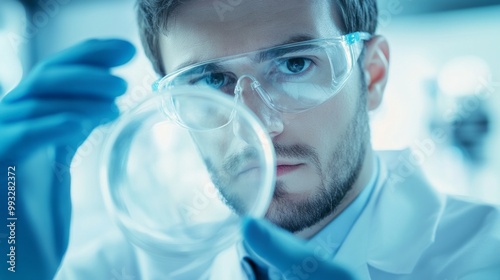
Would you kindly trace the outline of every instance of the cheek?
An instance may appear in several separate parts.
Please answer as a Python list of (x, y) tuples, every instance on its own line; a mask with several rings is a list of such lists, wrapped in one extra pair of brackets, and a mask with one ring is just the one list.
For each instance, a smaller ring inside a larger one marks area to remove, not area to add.
[(296, 135), (300, 135), (300, 142), (314, 147), (321, 158), (331, 154), (333, 149), (336, 147), (344, 135), (354, 115), (357, 102), (354, 97), (356, 93), (348, 88), (346, 88), (333, 98), (318, 107), (296, 116), (294, 119), (289, 121), (289, 128), (296, 130), (300, 127), (300, 130), (296, 131)]

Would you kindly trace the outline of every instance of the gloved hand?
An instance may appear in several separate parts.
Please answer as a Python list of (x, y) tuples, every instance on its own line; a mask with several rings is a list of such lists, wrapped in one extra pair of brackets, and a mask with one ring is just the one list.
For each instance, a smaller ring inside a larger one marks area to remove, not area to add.
[(288, 232), (264, 220), (258, 220), (246, 218), (243, 222), (243, 226), (244, 246), (251, 256), (255, 254), (254, 259), (259, 259), (260, 265), (262, 261), (272, 266), (279, 271), (283, 279), (292, 280), (298, 279), (319, 280), (331, 279), (334, 280), (350, 280), (354, 278), (348, 270), (318, 256), (314, 254), (313, 250), (307, 246), (305, 242), (298, 239)]
[[(67, 152), (76, 150), (95, 127), (115, 119), (120, 114), (114, 103), (115, 98), (126, 91), (126, 81), (110, 74), (110, 68), (124, 64), (134, 56), (135, 48), (129, 43), (122, 40), (90, 40), (60, 53), (36, 66), (30, 74), (12, 91), (0, 100), (0, 218), (3, 225), (9, 217), (18, 219), (13, 221), (16, 226), (9, 228), (4, 225), (0, 227), (0, 260), (3, 264), (0, 271), (0, 279), (52, 279), (67, 248), (71, 213), (69, 164), (74, 155)], [(15, 261), (10, 263), (4, 262), (11, 260), (12, 250), (15, 255)], [(8, 209), (7, 201), (13, 201), (13, 208)], [(15, 273), (7, 269), (15, 264)], [(13, 234), (15, 243), (11, 242)]]
[(3, 158), (17, 158), (30, 153), (34, 150), (48, 144), (60, 144), (67, 145), (81, 143), (88, 135), (82, 135), (82, 124), (93, 125), (94, 127), (104, 120), (110, 121), (117, 117), (118, 111), (113, 104), (114, 99), (125, 92), (127, 82), (110, 74), (109, 68), (123, 64), (129, 61), (135, 52), (134, 48), (130, 43), (120, 40), (91, 40), (78, 45), (63, 52), (37, 65), (30, 75), (22, 81), (20, 85), (4, 97), (0, 103), (0, 125), (2, 132), (2, 137), (0, 141), (0, 154)]

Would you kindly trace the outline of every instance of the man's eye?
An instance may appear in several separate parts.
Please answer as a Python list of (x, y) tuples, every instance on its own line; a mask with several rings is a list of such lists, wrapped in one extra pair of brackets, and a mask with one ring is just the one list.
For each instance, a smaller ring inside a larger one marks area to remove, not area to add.
[(194, 77), (190, 77), (188, 84), (190, 85), (202, 87), (209, 87), (223, 92), (229, 94), (233, 94), (235, 85), (237, 79), (232, 73), (224, 72), (208, 72)]
[(230, 90), (229, 88), (233, 87), (235, 82), (235, 79), (231, 74), (227, 73), (218, 72), (216, 73), (208, 73), (199, 79), (198, 83), (202, 83), (207, 86), (217, 89), (225, 91), (226, 90)]
[(205, 78), (205, 83), (210, 86), (217, 89), (225, 86), (229, 81), (228, 82), (229, 78), (223, 73), (214, 73), (207, 75)]
[(298, 74), (308, 69), (311, 63), (311, 60), (306, 58), (296, 57), (298, 58), (290, 58), (285, 60), (280, 63), (279, 67), (278, 67), (281, 72), (287, 74)]

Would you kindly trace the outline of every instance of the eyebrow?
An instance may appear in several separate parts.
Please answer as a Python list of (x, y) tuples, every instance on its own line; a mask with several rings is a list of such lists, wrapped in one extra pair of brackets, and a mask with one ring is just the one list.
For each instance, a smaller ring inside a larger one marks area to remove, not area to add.
[[(309, 46), (295, 46), (297, 47), (292, 47), (284, 49), (271, 50), (260, 52), (258, 50), (250, 52), (258, 52), (256, 60), (260, 62), (268, 60), (271, 58), (277, 57), (285, 54), (294, 52), (299, 50), (308, 49), (311, 47)], [(312, 40), (317, 38), (310, 35), (304, 34), (298, 34), (300, 35), (295, 35), (282, 42), (270, 47), (266, 47), (265, 49), (269, 49), (276, 48), (280, 46)], [(181, 64), (175, 68), (172, 72), (175, 72), (186, 67), (200, 63), (200, 59), (192, 59)], [(213, 62), (209, 64), (214, 64)]]
[(218, 64), (216, 63), (210, 63), (201, 65), (195, 67), (184, 72), (183, 73), (182, 75), (187, 75), (200, 74), (206, 71), (216, 72), (221, 71), (223, 71), (224, 68)]
[(273, 47), (269, 50), (263, 51), (258, 53), (257, 56), (256, 61), (261, 62), (265, 61), (291, 53), (303, 50), (311, 49), (317, 47), (313, 45), (301, 45), (290, 47), (283, 48), (279, 48), (280, 46), (308, 41), (316, 39), (312, 37), (307, 35), (299, 35), (291, 38), (284, 42)]
[(176, 72), (182, 69), (191, 65), (197, 64), (199, 61), (199, 59), (192, 59), (194, 60), (190, 60), (185, 62), (181, 64), (175, 68), (170, 72), (172, 73)]

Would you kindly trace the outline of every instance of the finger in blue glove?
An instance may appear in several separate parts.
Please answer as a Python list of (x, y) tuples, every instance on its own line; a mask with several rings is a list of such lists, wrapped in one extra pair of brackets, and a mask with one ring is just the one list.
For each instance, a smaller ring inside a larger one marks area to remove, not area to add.
[(347, 269), (339, 266), (330, 261), (324, 259), (307, 246), (306, 242), (297, 238), (290, 233), (264, 220), (258, 220), (250, 218), (245, 218), (243, 222), (243, 229), (244, 245), (251, 254), (255, 254), (268, 265), (278, 269), (285, 279), (293, 280), (298, 279), (320, 280), (329, 279), (355, 279)]
[[(134, 56), (135, 52), (133, 45), (126, 41), (115, 39), (108, 40), (90, 40), (62, 52), (36, 66), (23, 82), (0, 101), (0, 126), (5, 136), (0, 142), (0, 155), (18, 158), (48, 144), (59, 144), (77, 148), (88, 135), (82, 131), (91, 131), (88, 127), (93, 127), (110, 121), (116, 118), (119, 112), (114, 103), (114, 99), (126, 91), (127, 85), (124, 80), (111, 74), (110, 68), (127, 62)], [(87, 129), (81, 128), (84, 123)]]

